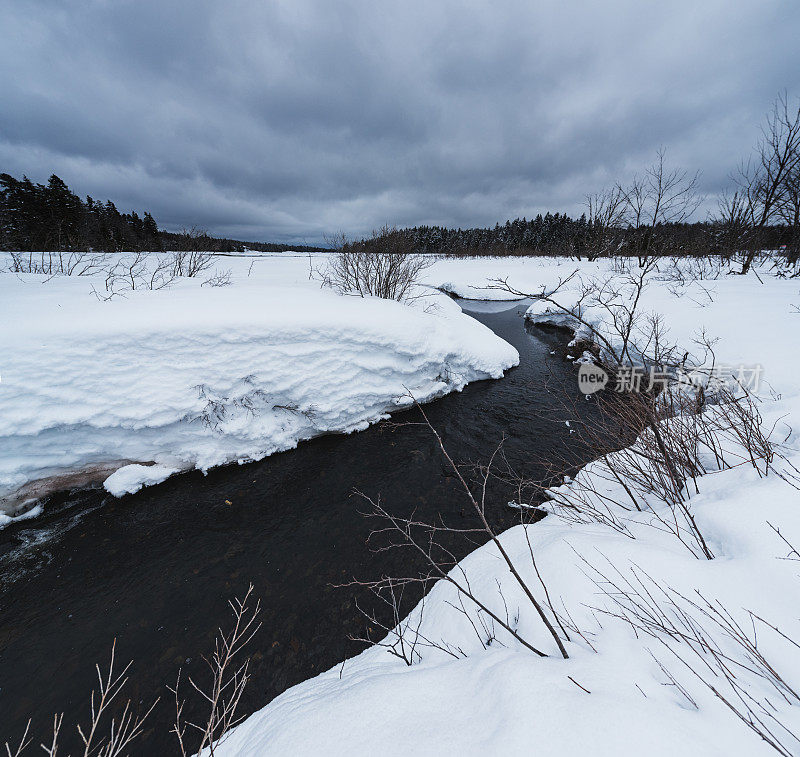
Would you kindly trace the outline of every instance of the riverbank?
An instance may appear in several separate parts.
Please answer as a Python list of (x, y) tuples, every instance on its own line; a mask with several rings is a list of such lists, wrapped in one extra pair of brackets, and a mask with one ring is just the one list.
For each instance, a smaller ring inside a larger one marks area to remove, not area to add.
[(308, 257), (277, 255), (214, 261), (230, 270), (228, 286), (204, 286), (209, 275), (180, 279), (161, 290), (138, 289), (104, 300), (104, 275), (47, 277), (43, 275), (0, 273), (0, 287), (6, 326), (0, 339), (0, 527), (49, 491), (95, 483), (117, 496), (160, 482), (178, 471), (261, 459), (319, 434), (360, 430), (409, 404), (408, 391), (423, 402), (463, 388), (472, 381), (499, 377), (518, 362), (516, 350), (462, 312), (450, 299), (431, 289), (411, 304), (336, 295), (309, 277)]
[[(798, 428), (800, 416), (800, 371), (792, 349), (800, 295), (797, 282), (776, 278), (766, 270), (746, 276), (693, 277), (653, 276), (642, 293), (640, 313), (661, 316), (672, 340), (693, 352), (711, 344), (717, 367), (761, 367), (756, 407), (775, 454), (771, 461), (748, 458), (739, 440), (712, 435), (721, 453), (715, 467), (710, 459), (682, 501), (714, 557), (707, 559), (686, 547), (687, 527), (665, 528), (675, 511), (636, 487), (638, 510), (628, 500), (629, 479), (611, 484), (603, 460), (588, 465), (576, 479), (553, 491), (552, 515), (533, 525), (512, 527), (499, 540), (542, 606), (562, 621), (568, 659), (564, 660), (493, 543), (479, 548), (459, 563), (453, 575), (466, 576), (475, 596), (499, 617), (513, 617), (515, 630), (549, 656), (538, 658), (487, 617), (443, 580), (393, 633), (437, 642), (418, 646), (419, 656), (410, 667), (378, 645), (283, 694), (232, 732), (216, 753), (230, 755), (378, 752), (384, 754), (547, 753), (743, 755), (798, 752), (800, 725), (800, 626), (795, 612), (800, 594), (797, 571), (800, 519)], [(463, 285), (480, 290), (493, 278), (507, 276), (516, 289), (532, 293), (553, 288), (577, 267), (584, 282), (613, 272), (609, 263), (584, 266), (566, 261), (476, 261)], [(609, 309), (591, 306), (583, 316), (611, 343), (616, 337)], [(565, 308), (576, 306), (584, 289), (575, 278), (556, 295)], [(428, 274), (454, 291), (456, 265), (446, 261)], [(530, 308), (529, 319), (556, 323), (561, 318), (541, 302)], [(589, 498), (608, 518), (592, 518)], [(591, 490), (585, 483), (592, 477), (605, 483)]]
[[(132, 745), (131, 755), (171, 755), (178, 751), (171, 729), (175, 707), (168, 689), (178, 675), (204, 677), (203, 657), (213, 648), (216, 631), (229, 617), (228, 599), (242, 595), (251, 581), (262, 604), (262, 627), (251, 646), (250, 680), (238, 712), (248, 716), (293, 685), (317, 675), (366, 646), (349, 638), (363, 636), (366, 622), (357, 607), (373, 608), (374, 597), (362, 587), (339, 584), (407, 570), (413, 562), (407, 552), (372, 552), (366, 542), (374, 523), (363, 517), (364, 503), (354, 489), (377, 495), (394, 511), (471, 527), (479, 525), (441, 461), (431, 431), (418, 425), (419, 412), (412, 408), (356, 434), (327, 434), (253, 463), (176, 474), (164, 482), (118, 500), (99, 488), (49, 500), (42, 516), (11, 525), (0, 533), (0, 742), (17, 740), (30, 717), (32, 732), (44, 739), (54, 712), (64, 712), (64, 750), (74, 752), (67, 723), (84, 723), (88, 693), (97, 680), (90, 660), (105, 661), (115, 638), (119, 661), (133, 660), (125, 693), (148, 704), (160, 696), (144, 737)], [(520, 352), (520, 364), (498, 381), (478, 381), (425, 405), (426, 412), (459, 462), (477, 462), (506, 435), (505, 458), (516, 471), (535, 478), (543, 474), (542, 464), (530, 455), (531, 448), (547, 454), (576, 450), (575, 437), (559, 418), (562, 386), (574, 389), (573, 367), (555, 354), (564, 339), (522, 327), (525, 304), (488, 308), (467, 302), (468, 313)], [(519, 513), (505, 505), (514, 495), (513, 485), (491, 482), (487, 514), (498, 531), (519, 523)], [(462, 558), (475, 548), (475, 533), (470, 540), (451, 545), (455, 555)], [(410, 586), (403, 598), (402, 613), (412, 610), (420, 595)], [(187, 713), (200, 718), (198, 699), (187, 694)], [(391, 621), (391, 609), (374, 607), (381, 622)]]

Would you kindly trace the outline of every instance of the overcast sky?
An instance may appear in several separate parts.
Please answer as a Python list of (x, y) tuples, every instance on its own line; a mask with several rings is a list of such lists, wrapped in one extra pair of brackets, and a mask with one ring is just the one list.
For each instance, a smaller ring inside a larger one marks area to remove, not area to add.
[(658, 0), (479, 2), (234, 1), (114, 0), (91, 2), (0, 1), (0, 170), (43, 182), (55, 171), (79, 194), (114, 200), (121, 210), (150, 210), (163, 228), (199, 225), (216, 234), (247, 240), (313, 242), (336, 230), (358, 235), (382, 224), (476, 226), (551, 210), (580, 213), (584, 196), (646, 164), (662, 144), (671, 163), (702, 171), (702, 189), (714, 194), (757, 138), (759, 123), (780, 89), (800, 96), (800, 3), (795, 0)]

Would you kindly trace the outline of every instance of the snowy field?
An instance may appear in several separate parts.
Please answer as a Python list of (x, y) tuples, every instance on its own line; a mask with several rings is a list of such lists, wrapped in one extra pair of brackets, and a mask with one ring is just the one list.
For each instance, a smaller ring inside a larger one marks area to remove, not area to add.
[(92, 291), (104, 292), (104, 277), (0, 274), (3, 329), (0, 350), (0, 524), (35, 495), (48, 488), (100, 480), (116, 496), (162, 480), (175, 471), (259, 459), (322, 433), (360, 430), (408, 402), (408, 390), (421, 402), (464, 387), (470, 381), (499, 377), (519, 360), (516, 350), (473, 319), (465, 316), (451, 299), (432, 289), (410, 306), (386, 300), (340, 296), (310, 280), (308, 256), (278, 255), (239, 259), (219, 256), (215, 268), (232, 273), (230, 286), (203, 286), (215, 269), (197, 278), (184, 278), (159, 291), (135, 289), (105, 302)]
[[(720, 276), (717, 280), (650, 281), (643, 294), (642, 311), (663, 314), (671, 338), (692, 351), (703, 331), (713, 339), (717, 364), (763, 366), (759, 410), (779, 452), (768, 472), (761, 459), (753, 466), (734, 439), (721, 440), (727, 464), (700, 477), (686, 504), (715, 559), (701, 559), (670, 529), (664, 504), (641, 495), (638, 511), (614, 504), (626, 502), (625, 482), (608, 484), (600, 462), (589, 465), (574, 481), (553, 492), (552, 515), (537, 524), (508, 529), (499, 540), (541, 605), (549, 606), (530, 554), (569, 637), (565, 661), (494, 544), (479, 548), (450, 574), (469, 583), (476, 597), (548, 657), (532, 654), (467, 601), (465, 615), (454, 585), (441, 581), (397, 629), (406, 643), (417, 642), (411, 666), (377, 646), (319, 676), (289, 690), (235, 729), (216, 754), (226, 755), (379, 753), (384, 754), (747, 755), (800, 752), (800, 618), (800, 562), (800, 492), (795, 488), (800, 397), (796, 336), (800, 283), (760, 272), (759, 276)], [(478, 299), (488, 280), (502, 275), (517, 289), (534, 292), (552, 287), (577, 267), (573, 261), (501, 260), (440, 262), (426, 273), (429, 282)], [(600, 476), (598, 509), (607, 508), (607, 522), (569, 517), (557, 505), (586, 498), (582, 483)], [(562, 315), (536, 302), (529, 313), (533, 320), (564, 322)], [(589, 308), (585, 317), (613, 339), (614, 331), (601, 311)], [(556, 298), (567, 307), (576, 303), (581, 285), (574, 279)], [(608, 264), (582, 264), (583, 281), (612, 272)]]
[[(697, 477), (684, 503), (714, 559), (699, 555), (685, 522), (670, 522), (677, 512), (626, 480), (610, 481), (601, 459), (552, 492), (551, 515), (533, 526), (517, 526), (500, 535), (500, 543), (542, 607), (562, 624), (565, 660), (494, 543), (481, 547), (450, 574), (545, 657), (534, 654), (460, 595), (452, 583), (441, 581), (387, 640), (415, 644), (409, 665), (379, 645), (286, 692), (234, 729), (214, 753), (228, 757), (273, 754), (448, 754), (747, 755), (800, 753), (800, 533), (798, 426), (800, 422), (800, 364), (796, 356), (800, 282), (761, 270), (746, 276), (654, 272), (641, 294), (640, 312), (662, 315), (669, 339), (696, 356), (711, 341), (718, 366), (761, 366), (757, 406), (777, 453), (769, 467), (763, 459), (749, 460), (742, 439), (719, 438), (717, 454), (703, 453), (706, 473)], [(509, 299), (512, 295), (485, 288), (500, 277), (521, 292), (549, 291), (579, 269), (554, 298), (569, 309), (580, 300), (583, 285), (623, 274), (611, 264), (537, 259), (441, 260), (424, 272), (430, 295), (411, 305), (336, 296), (308, 278), (308, 257), (277, 254), (253, 261), (220, 258), (218, 267), (233, 270), (233, 285), (216, 289), (191, 281), (109, 302), (98, 302), (86, 280), (1, 276), (4, 323), (0, 394), (0, 483), (7, 493), (33, 479), (77, 468), (129, 462), (106, 481), (107, 489), (119, 494), (183, 468), (260, 457), (319, 433), (360, 429), (403, 403), (404, 386), (426, 400), (484, 378), (498, 378), (519, 359), (515, 351), (434, 290), (435, 286), (474, 299)], [(584, 301), (581, 317), (615, 343), (609, 310)], [(530, 320), (581, 327), (550, 303), (533, 303)], [(633, 487), (638, 509), (629, 506)]]

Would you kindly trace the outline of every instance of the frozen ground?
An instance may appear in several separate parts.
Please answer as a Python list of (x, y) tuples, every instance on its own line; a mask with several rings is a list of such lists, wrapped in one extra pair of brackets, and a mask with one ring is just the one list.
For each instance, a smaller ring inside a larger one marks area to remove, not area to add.
[(55, 487), (109, 477), (106, 488), (116, 496), (162, 480), (176, 470), (258, 459), (324, 432), (354, 432), (408, 402), (407, 389), (423, 402), (481, 379), (498, 378), (519, 360), (516, 350), (460, 310), (449, 298), (433, 290), (410, 306), (385, 300), (338, 296), (310, 279), (307, 256), (277, 255), (243, 259), (219, 257), (216, 267), (233, 272), (230, 287), (201, 286), (208, 275), (178, 281), (168, 289), (135, 291), (109, 301), (98, 300), (91, 287), (103, 292), (103, 278), (0, 274), (0, 304), (4, 326), (0, 342), (0, 524), (42, 488), (42, 483)]
[[(585, 481), (603, 474), (602, 461), (591, 464), (573, 481), (553, 492), (552, 515), (532, 526), (518, 526), (503, 533), (500, 540), (542, 605), (548, 604), (531, 561), (531, 548), (555, 609), (567, 627), (569, 660), (564, 660), (493, 544), (474, 551), (452, 572), (458, 579), (467, 576), (477, 597), (549, 657), (536, 657), (467, 601), (468, 618), (452, 585), (440, 581), (398, 629), (407, 643), (418, 642), (411, 667), (378, 646), (286, 692), (234, 730), (216, 754), (230, 756), (277, 754), (448, 754), (747, 755), (800, 753), (800, 618), (800, 557), (791, 545), (800, 546), (800, 492), (790, 483), (794, 466), (800, 467), (796, 430), (800, 417), (800, 368), (795, 351), (800, 282), (775, 279), (763, 270), (760, 277), (721, 276), (718, 280), (689, 281), (677, 287), (654, 279), (644, 292), (644, 309), (664, 314), (672, 338), (691, 347), (704, 328), (714, 338), (717, 363), (763, 365), (760, 410), (782, 455), (767, 474), (762, 460), (755, 468), (730, 438), (722, 444), (731, 467), (702, 476), (687, 503), (715, 558), (699, 559), (663, 525), (670, 512), (651, 497), (641, 497), (642, 512), (627, 508), (623, 482), (603, 484), (598, 502), (622, 528), (566, 517), (558, 505), (580, 502)], [(519, 290), (549, 288), (576, 267), (572, 261), (441, 261), (426, 273), (429, 281), (463, 293), (484, 286), (488, 278), (507, 275)], [(612, 337), (606, 315), (591, 309), (586, 317)], [(678, 639), (658, 630), (660, 619), (688, 630)], [(577, 281), (559, 295), (564, 305), (573, 304), (580, 288)], [(769, 744), (735, 714), (737, 709), (768, 734)], [(604, 265), (582, 266), (582, 277), (603, 275)], [(537, 303), (530, 313), (536, 319), (555, 320)], [(640, 617), (650, 600), (657, 609), (650, 619)]]

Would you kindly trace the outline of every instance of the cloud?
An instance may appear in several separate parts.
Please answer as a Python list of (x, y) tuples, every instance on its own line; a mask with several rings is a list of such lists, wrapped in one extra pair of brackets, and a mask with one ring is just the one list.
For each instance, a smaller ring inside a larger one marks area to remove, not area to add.
[(583, 196), (642, 167), (662, 144), (673, 163), (702, 172), (702, 189), (714, 195), (757, 138), (759, 123), (779, 89), (800, 95), (800, 67), (796, 66), (795, 33), (800, 26), (800, 6), (789, 0), (654, 3), (642, 0), (505, 2), (272, 2), (56, 2), (9, 0), (4, 5), (4, 44), (0, 50), (0, 169), (42, 181), (55, 171), (80, 193), (113, 200), (122, 208), (149, 209), (163, 227), (200, 224), (216, 234), (263, 240), (319, 241), (326, 232), (364, 233), (383, 224), (485, 225), (546, 210), (580, 212)]

